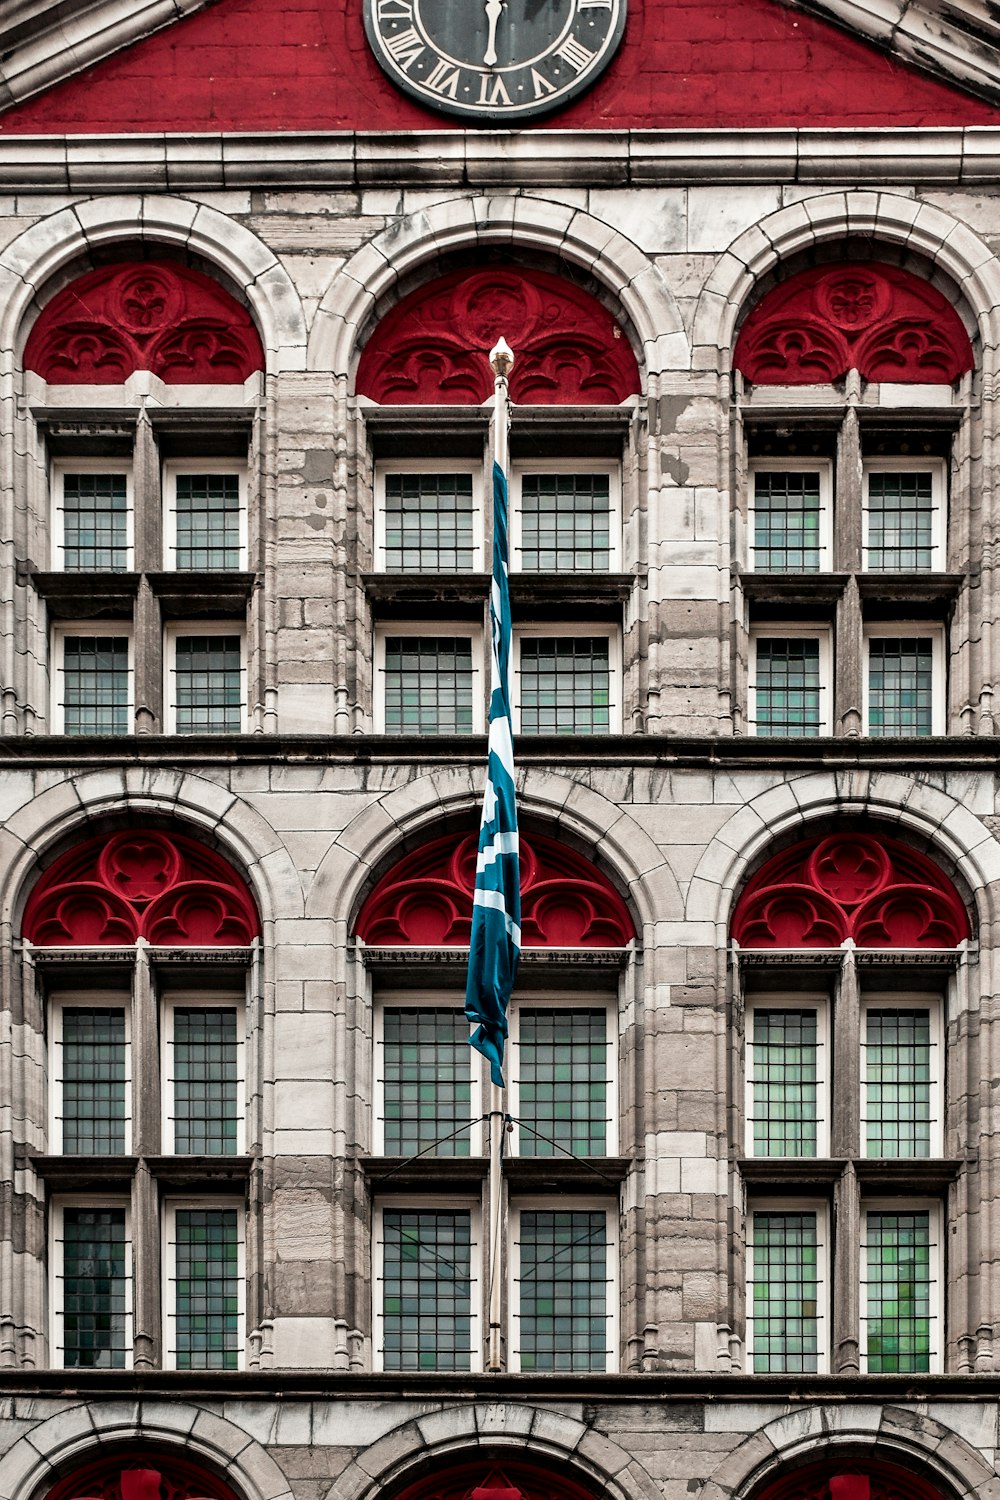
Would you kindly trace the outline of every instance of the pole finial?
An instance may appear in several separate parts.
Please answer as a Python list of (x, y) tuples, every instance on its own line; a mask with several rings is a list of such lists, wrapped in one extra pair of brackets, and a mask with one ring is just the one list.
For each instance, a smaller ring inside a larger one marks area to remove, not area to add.
[(496, 378), (507, 378), (514, 364), (514, 354), (502, 335), (489, 353), (489, 362)]

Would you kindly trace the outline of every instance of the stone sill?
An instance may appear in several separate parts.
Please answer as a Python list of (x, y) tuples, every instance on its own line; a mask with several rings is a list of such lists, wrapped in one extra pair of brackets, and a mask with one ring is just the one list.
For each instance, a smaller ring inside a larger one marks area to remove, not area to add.
[(102, 1156), (37, 1155), (26, 1152), (22, 1165), (29, 1166), (53, 1189), (59, 1191), (76, 1191), (98, 1187), (127, 1189), (139, 1165), (145, 1164), (152, 1176), (165, 1186), (205, 1192), (243, 1190), (250, 1174), (254, 1158), (247, 1156), (162, 1156), (140, 1157), (132, 1155)]
[(775, 1157), (740, 1159), (736, 1164), (744, 1181), (755, 1190), (772, 1188), (786, 1195), (796, 1196), (814, 1194), (818, 1188), (832, 1188), (852, 1164), (862, 1191), (878, 1191), (888, 1195), (905, 1194), (909, 1197), (925, 1197), (943, 1192), (951, 1182), (957, 1180), (966, 1163), (961, 1159), (929, 1158), (900, 1159)]
[[(581, 618), (621, 620), (621, 607), (631, 594), (635, 579), (630, 574), (575, 574), (542, 572), (509, 576), (511, 603), (528, 613), (524, 619), (565, 621), (568, 611)], [(424, 606), (462, 608), (464, 614), (473, 605), (479, 615), (490, 591), (490, 575), (483, 573), (419, 573), (380, 572), (364, 574), (363, 583), (380, 619), (403, 616), (411, 617)]]
[[(551, 1157), (504, 1156), (501, 1175), (511, 1191), (524, 1194), (538, 1192), (580, 1195), (616, 1191), (626, 1177), (631, 1164), (628, 1158), (614, 1157), (583, 1158), (558, 1155)], [(388, 1192), (413, 1190), (479, 1191), (488, 1174), (488, 1159), (483, 1156), (436, 1156), (429, 1154), (419, 1157), (365, 1157), (360, 1160), (361, 1169), (375, 1191)]]

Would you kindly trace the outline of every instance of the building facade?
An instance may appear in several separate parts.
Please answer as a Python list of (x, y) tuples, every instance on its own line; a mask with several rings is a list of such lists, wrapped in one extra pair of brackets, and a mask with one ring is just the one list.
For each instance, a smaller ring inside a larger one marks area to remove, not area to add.
[[(654, 0), (483, 1), (174, 0), (14, 1), (0, 24), (0, 1494), (7, 1500), (683, 1500), (958, 1500), (996, 1495), (1000, 1376), (997, 680), (1000, 675), (1000, 75), (993, 20), (973, 6)], [(524, 950), (511, 1012), (500, 1237), (489, 1236), (486, 1076), (461, 1010), (486, 743), (493, 343), (502, 333), (512, 348), (511, 578)], [(488, 1369), (490, 1291), (500, 1284), (500, 1369)]]

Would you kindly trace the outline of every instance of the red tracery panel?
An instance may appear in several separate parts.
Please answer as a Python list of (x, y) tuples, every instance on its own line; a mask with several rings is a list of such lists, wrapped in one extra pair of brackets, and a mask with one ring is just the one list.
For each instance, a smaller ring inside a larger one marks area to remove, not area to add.
[(551, 1472), (536, 1463), (504, 1456), (501, 1467), (481, 1458), (464, 1464), (445, 1467), (438, 1466), (429, 1474), (405, 1487), (392, 1500), (595, 1500), (562, 1464), (558, 1472)]
[[(357, 935), (371, 946), (460, 946), (469, 944), (477, 851), (477, 836), (439, 838), (402, 859), (377, 884), (364, 903), (357, 924)], [(532, 835), (530, 839), (520, 839), (521, 863), (522, 941), (523, 947), (623, 947), (636, 935), (625, 903), (602, 874), (582, 856), (548, 838)]]
[(383, 404), (480, 404), (493, 393), (493, 379), (486, 356), (502, 334), (515, 351), (515, 363), (510, 381), (511, 399), (520, 404), (617, 404), (639, 390), (639, 371), (629, 342), (608, 311), (588, 293), (559, 278), (538, 271), (500, 267), (453, 273), (411, 293), (383, 318), (364, 349), (357, 375), (357, 392)]
[(850, 939), (863, 948), (952, 948), (970, 935), (970, 925), (964, 904), (950, 881), (930, 859), (891, 839), (851, 833), (800, 844), (768, 861), (749, 883), (738, 901), (732, 924), (732, 937), (742, 948), (753, 949), (833, 948)]
[(117, 946), (133, 944), (140, 936), (158, 946), (246, 946), (259, 934), (259, 922), (253, 899), (245, 883), (219, 855), (183, 835), (147, 830), (122, 832), (108, 838), (93, 839), (67, 852), (44, 873), (28, 900), (23, 925), (24, 936), (38, 946)]
[(260, 339), (247, 310), (211, 278), (185, 266), (145, 260), (86, 273), (55, 295), (40, 315), (25, 346), (25, 366), (55, 384), (120, 384), (137, 370), (149, 370), (168, 383), (241, 383), (252, 373), (263, 368), (264, 356)]
[(773, 385), (826, 384), (841, 377), (855, 367), (866, 380), (902, 383), (951, 383), (974, 365), (970, 340), (955, 309), (935, 287), (908, 272), (884, 264), (846, 263), (810, 269), (791, 277), (771, 290), (745, 319), (734, 353), (734, 366), (755, 384)]
[(923, 1477), (874, 1458), (848, 1462), (829, 1459), (796, 1469), (771, 1482), (758, 1493), (756, 1500), (944, 1500), (944, 1491)]
[(46, 1500), (236, 1500), (235, 1494), (225, 1482), (185, 1459), (161, 1453), (124, 1452), (77, 1468), (49, 1491)]

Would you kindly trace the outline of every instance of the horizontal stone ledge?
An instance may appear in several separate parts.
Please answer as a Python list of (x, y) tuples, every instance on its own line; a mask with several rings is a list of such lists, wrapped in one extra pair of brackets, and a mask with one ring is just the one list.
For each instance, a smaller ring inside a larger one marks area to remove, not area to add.
[(453, 186), (468, 192), (490, 187), (530, 188), (574, 183), (615, 186), (714, 183), (925, 183), (940, 186), (995, 181), (1000, 175), (1000, 134), (995, 127), (870, 129), (687, 130), (485, 132), (457, 129), (400, 134), (379, 132), (69, 135), (4, 135), (0, 114), (0, 189), (62, 189), (69, 192), (222, 190), (250, 186), (288, 187)]

